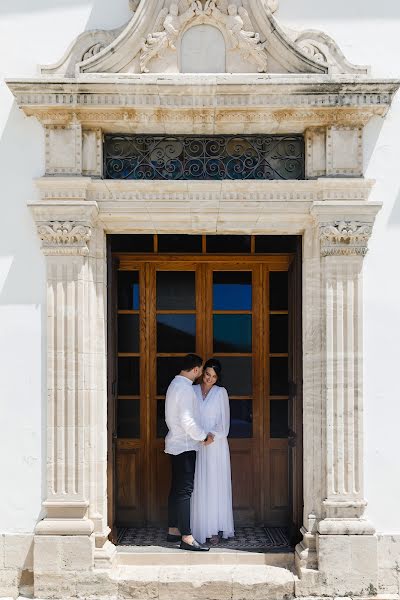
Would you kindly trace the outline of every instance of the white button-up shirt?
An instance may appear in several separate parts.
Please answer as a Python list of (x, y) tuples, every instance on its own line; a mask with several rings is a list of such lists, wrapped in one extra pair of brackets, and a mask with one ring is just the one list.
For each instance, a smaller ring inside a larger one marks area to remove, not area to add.
[(165, 452), (173, 455), (177, 455), (187, 451), (199, 450), (199, 442), (205, 439), (207, 435), (203, 430), (199, 424), (200, 420), (198, 414), (197, 401), (191, 380), (184, 376), (178, 375), (172, 381), (167, 390), (165, 405), (165, 418), (169, 431), (165, 439)]

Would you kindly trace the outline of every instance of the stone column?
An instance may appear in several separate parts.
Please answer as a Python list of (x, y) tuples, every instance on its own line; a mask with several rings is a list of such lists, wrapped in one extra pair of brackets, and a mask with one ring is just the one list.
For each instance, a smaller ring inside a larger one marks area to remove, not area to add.
[(364, 515), (366, 504), (363, 487), (363, 365), (362, 266), (378, 205), (372, 203), (360, 206), (358, 214), (354, 205), (348, 204), (339, 212), (340, 218), (336, 217), (329, 202), (313, 208), (319, 230), (321, 261), (322, 391), (323, 410), (322, 417), (323, 495), (317, 539), (318, 567), (333, 595), (360, 595), (370, 593), (376, 588), (377, 547), (374, 527)]
[[(105, 235), (97, 220), (98, 212), (97, 203), (68, 198), (54, 201), (55, 191), (47, 189), (44, 200), (31, 206), (46, 259), (47, 277), (47, 496), (43, 504), (46, 517), (36, 525), (34, 554), (35, 595), (45, 597), (56, 591), (58, 578), (62, 571), (66, 583), (70, 574), (71, 585), (75, 585), (76, 573), (92, 570), (96, 562), (104, 565), (116, 549), (107, 539), (106, 464), (107, 443), (106, 434), (106, 339), (105, 306), (106, 302)], [(49, 188), (44, 181), (42, 187)]]

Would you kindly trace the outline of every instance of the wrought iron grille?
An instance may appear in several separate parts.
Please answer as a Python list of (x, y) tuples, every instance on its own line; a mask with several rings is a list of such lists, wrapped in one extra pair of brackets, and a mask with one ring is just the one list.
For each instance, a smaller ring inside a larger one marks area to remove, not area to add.
[(304, 151), (304, 139), (301, 135), (205, 136), (106, 135), (104, 146), (104, 178), (109, 179), (163, 180), (187, 180), (264, 179), (271, 180), (282, 179), (304, 179), (305, 168)]

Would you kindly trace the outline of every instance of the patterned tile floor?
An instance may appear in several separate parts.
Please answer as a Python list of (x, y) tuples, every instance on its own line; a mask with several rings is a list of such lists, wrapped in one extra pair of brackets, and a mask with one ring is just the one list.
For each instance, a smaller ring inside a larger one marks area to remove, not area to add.
[[(287, 528), (271, 527), (237, 527), (235, 533), (235, 538), (221, 541), (216, 547), (216, 549), (225, 550), (255, 552), (282, 552), (293, 551), (289, 540)], [(118, 545), (134, 547), (137, 551), (139, 548), (144, 552), (146, 547), (156, 548), (171, 549), (176, 548), (179, 544), (171, 544), (166, 542), (166, 530), (162, 528), (150, 527), (145, 528), (122, 528), (118, 529)]]

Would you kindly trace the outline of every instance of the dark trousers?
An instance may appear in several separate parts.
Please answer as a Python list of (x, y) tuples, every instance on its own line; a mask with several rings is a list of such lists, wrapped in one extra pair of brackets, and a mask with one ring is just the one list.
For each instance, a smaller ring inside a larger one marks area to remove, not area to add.
[(171, 528), (178, 528), (182, 535), (191, 535), (190, 520), (190, 503), (194, 485), (194, 480), (196, 457), (196, 451), (189, 451), (176, 455), (171, 455), (172, 478), (171, 483), (171, 488), (168, 500), (168, 526)]

